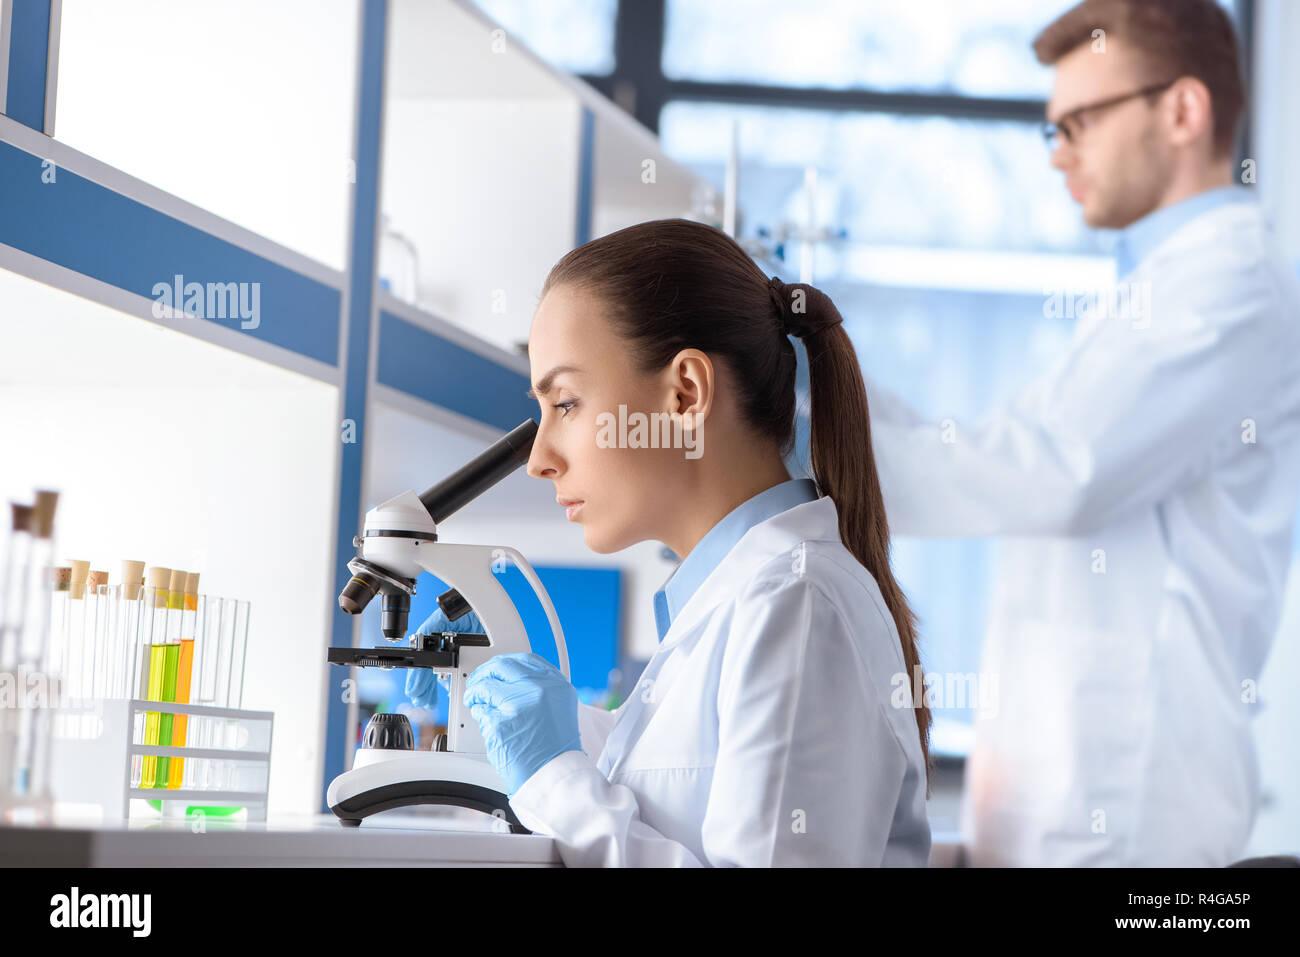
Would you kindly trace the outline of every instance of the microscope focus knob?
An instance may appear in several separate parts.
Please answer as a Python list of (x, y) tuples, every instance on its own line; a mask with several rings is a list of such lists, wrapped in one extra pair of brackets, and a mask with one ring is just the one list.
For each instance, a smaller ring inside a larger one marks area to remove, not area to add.
[(376, 713), (369, 719), (362, 737), (361, 747), (367, 749), (414, 750), (414, 738), (412, 728), (406, 715), (398, 713)]

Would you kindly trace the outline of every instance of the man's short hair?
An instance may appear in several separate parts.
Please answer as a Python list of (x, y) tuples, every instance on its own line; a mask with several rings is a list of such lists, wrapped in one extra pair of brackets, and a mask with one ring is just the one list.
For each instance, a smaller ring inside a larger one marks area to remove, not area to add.
[(1085, 43), (1093, 43), (1095, 30), (1104, 30), (1107, 37), (1118, 36), (1129, 42), (1146, 63), (1145, 83), (1156, 83), (1192, 76), (1204, 83), (1211, 97), (1213, 120), (1213, 150), (1216, 158), (1233, 154), (1238, 124), (1246, 102), (1239, 63), (1237, 39), (1229, 16), (1215, 0), (1083, 0), (1045, 27), (1032, 43), (1038, 61), (1049, 66)]

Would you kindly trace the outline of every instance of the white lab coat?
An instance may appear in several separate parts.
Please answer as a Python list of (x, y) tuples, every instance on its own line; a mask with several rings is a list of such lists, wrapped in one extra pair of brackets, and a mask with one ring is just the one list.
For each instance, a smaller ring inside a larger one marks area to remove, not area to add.
[(891, 704), (892, 678), (905, 670), (896, 630), (874, 580), (841, 542), (834, 502), (825, 497), (789, 509), (749, 529), (681, 609), (629, 698), (615, 713), (580, 707), (583, 750), (566, 752), (549, 761), (517, 790), (510, 803), (523, 825), (554, 837), (564, 862), (569, 866), (832, 865), (921, 865), (927, 864), (931, 836), (925, 813), (925, 772), (908, 684), (902, 686), (899, 708)]
[(1225, 865), (1243, 854), (1258, 802), (1258, 772), (1249, 721), (1259, 707), (1257, 682), (1277, 625), (1290, 554), (1300, 475), (1300, 299), (1294, 275), (1269, 249), (1270, 233), (1254, 203), (1233, 203), (1204, 213), (1174, 232), (1139, 265), (1129, 281), (1150, 284), (1150, 321), (1096, 317), (1078, 322), (1071, 348), (1009, 405), (977, 424), (959, 423), (949, 436), (869, 383), (873, 440), (892, 532), (905, 535), (1008, 536), (988, 625), (980, 676), (997, 682), (997, 708), (977, 715), (962, 804), (962, 835), (975, 865)]

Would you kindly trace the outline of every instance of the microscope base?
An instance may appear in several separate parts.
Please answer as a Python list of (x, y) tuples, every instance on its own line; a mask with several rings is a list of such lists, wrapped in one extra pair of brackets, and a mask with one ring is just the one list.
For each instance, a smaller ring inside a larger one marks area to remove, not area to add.
[(531, 833), (518, 819), (511, 808), (499, 777), (483, 755), (427, 751), (358, 749), (353, 768), (332, 781), (327, 792), (327, 804), (344, 826), (357, 827), (365, 817), (394, 808), (417, 805), (448, 805), (468, 808), (500, 818), (508, 823), (512, 833)]

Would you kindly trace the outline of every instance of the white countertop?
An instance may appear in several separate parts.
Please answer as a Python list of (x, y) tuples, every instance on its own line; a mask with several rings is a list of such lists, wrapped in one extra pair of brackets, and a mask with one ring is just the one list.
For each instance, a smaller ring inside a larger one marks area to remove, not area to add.
[(136, 867), (363, 866), (563, 866), (551, 837), (508, 833), (504, 823), (473, 811), (448, 807), (415, 810), (401, 809), (373, 815), (356, 828), (343, 827), (334, 815), (271, 815), (265, 823), (233, 821), (210, 817), (202, 820), (136, 816), (127, 821), (100, 822), (61, 813), (52, 826), (17, 825), (0, 826), (0, 866)]

